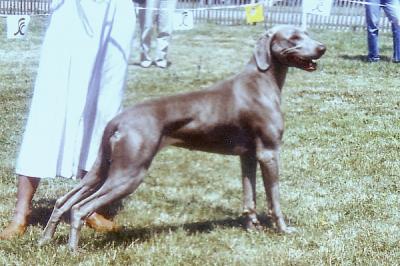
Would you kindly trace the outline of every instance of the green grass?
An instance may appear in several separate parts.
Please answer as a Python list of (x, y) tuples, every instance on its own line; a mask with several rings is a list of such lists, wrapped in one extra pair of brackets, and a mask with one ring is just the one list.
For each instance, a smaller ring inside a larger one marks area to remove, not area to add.
[[(399, 174), (400, 170), (400, 88), (399, 66), (386, 61), (370, 65), (362, 60), (366, 51), (365, 34), (361, 32), (342, 33), (325, 31), (310, 31), (313, 36), (326, 44), (329, 49), (320, 62), (318, 71), (309, 73), (296, 69), (290, 69), (283, 93), (283, 109), (285, 114), (286, 128), (282, 150), (281, 194), (283, 209), (288, 222), (300, 231), (295, 235), (280, 235), (267, 227), (263, 232), (249, 233), (240, 228), (241, 200), (242, 195), (239, 163), (237, 158), (171, 148), (165, 149), (157, 156), (143, 185), (132, 195), (123, 201), (123, 207), (114, 219), (124, 227), (120, 233), (101, 234), (84, 227), (81, 236), (81, 253), (71, 254), (66, 247), (69, 227), (67, 223), (61, 223), (52, 244), (41, 248), (36, 245), (56, 198), (75, 186), (75, 180), (44, 180), (35, 197), (32, 224), (23, 238), (0, 242), (0, 265), (397, 265), (400, 260), (399, 204), (400, 200)], [(248, 60), (255, 41), (263, 31), (262, 26), (219, 26), (211, 25), (197, 25), (194, 31), (174, 33), (170, 54), (172, 65), (168, 70), (139, 68), (133, 64), (138, 61), (137, 43), (131, 58), (125, 106), (149, 98), (202, 88), (238, 72)], [(20, 143), (38, 62), (40, 47), (45, 26), (43, 20), (34, 19), (28, 40), (7, 40), (3, 29), (0, 41), (0, 76), (1, 80), (0, 93), (0, 227), (5, 226), (11, 216), (15, 200), (16, 180), (13, 172), (14, 162)], [(391, 35), (384, 33), (381, 37), (383, 59), (391, 59)], [(258, 209), (262, 215), (266, 206), (260, 177), (258, 183)]]

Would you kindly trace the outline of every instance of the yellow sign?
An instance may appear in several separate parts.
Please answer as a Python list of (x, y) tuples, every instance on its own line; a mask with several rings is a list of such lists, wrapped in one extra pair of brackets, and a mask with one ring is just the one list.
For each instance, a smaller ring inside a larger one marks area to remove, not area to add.
[(245, 7), (246, 15), (246, 22), (249, 24), (251, 24), (264, 21), (264, 12), (263, 5), (261, 4), (254, 4), (256, 5), (247, 6)]

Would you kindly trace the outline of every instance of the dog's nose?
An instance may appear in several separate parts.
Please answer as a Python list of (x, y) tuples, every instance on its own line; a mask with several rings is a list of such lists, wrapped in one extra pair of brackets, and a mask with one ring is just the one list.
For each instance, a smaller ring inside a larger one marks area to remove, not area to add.
[(322, 44), (319, 44), (316, 48), (316, 49), (318, 53), (318, 54), (322, 55), (324, 54), (326, 50), (326, 46)]

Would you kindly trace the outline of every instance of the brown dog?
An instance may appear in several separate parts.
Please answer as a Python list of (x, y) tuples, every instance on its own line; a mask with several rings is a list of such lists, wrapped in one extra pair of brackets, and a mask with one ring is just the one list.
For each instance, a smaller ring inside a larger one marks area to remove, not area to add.
[(74, 251), (78, 246), (79, 233), (83, 220), (96, 210), (135, 191), (142, 181), (155, 155), (165, 146), (172, 145), (192, 149), (230, 155), (239, 155), (241, 160), (244, 195), (244, 212), (247, 228), (253, 228), (259, 225), (256, 214), (256, 197), (255, 184), (257, 161), (261, 169), (270, 212), (279, 231), (291, 233), (294, 229), (286, 225), (279, 203), (278, 165), (279, 153), (284, 126), (283, 118), (280, 106), (281, 93), (288, 67), (295, 67), (313, 72), (316, 68), (314, 60), (320, 58), (326, 50), (325, 46), (311, 38), (300, 29), (289, 26), (279, 26), (270, 30), (258, 41), (254, 54), (249, 63), (242, 72), (207, 89), (143, 102), (127, 109), (110, 121), (105, 130), (97, 161), (91, 170), (75, 188), (57, 201), (52, 214), (45, 229), (40, 243), (43, 244), (52, 238), (62, 214), (71, 209), (71, 227), (69, 245)]

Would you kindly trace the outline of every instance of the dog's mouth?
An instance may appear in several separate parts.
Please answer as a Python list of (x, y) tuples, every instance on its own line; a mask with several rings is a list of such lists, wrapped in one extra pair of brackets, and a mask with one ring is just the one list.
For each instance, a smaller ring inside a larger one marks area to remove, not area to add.
[(310, 72), (314, 71), (318, 68), (317, 67), (316, 59), (309, 59), (303, 58), (296, 56), (292, 55), (294, 56), (290, 56), (289, 61), (295, 65), (297, 67)]

